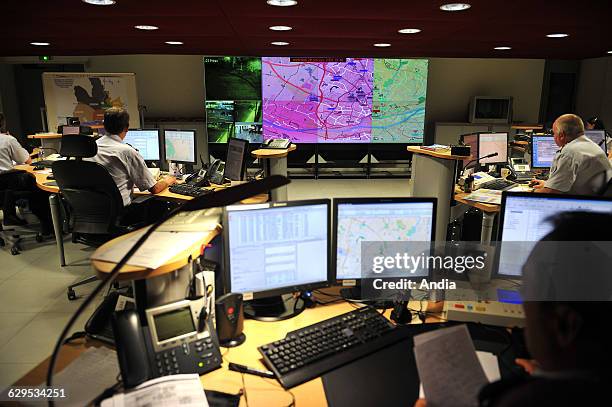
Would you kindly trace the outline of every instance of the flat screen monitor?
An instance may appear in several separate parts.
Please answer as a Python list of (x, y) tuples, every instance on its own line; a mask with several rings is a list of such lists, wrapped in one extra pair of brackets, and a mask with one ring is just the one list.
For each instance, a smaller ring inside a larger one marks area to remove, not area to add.
[(138, 151), (145, 161), (159, 161), (161, 157), (159, 137), (159, 129), (132, 129), (127, 132), (124, 142), (130, 145)]
[(554, 157), (558, 149), (553, 136), (536, 136), (535, 134), (532, 138), (532, 159), (531, 168), (550, 168)]
[[(546, 221), (547, 218), (567, 211), (580, 211), (612, 213), (612, 199), (599, 197), (541, 194), (514, 192), (503, 192), (501, 207), (499, 241), (502, 242), (497, 261), (498, 269), (497, 274), (506, 277), (519, 278), (522, 273), (522, 268), (536, 242), (552, 231), (552, 225)], [(521, 243), (503, 244), (508, 242), (523, 242)]]
[(177, 163), (190, 164), (195, 165), (197, 162), (196, 130), (164, 130), (164, 143), (165, 157), (166, 161), (171, 161)]
[(246, 177), (246, 162), (249, 149), (249, 142), (245, 140), (233, 138), (228, 141), (227, 154), (224, 170), (224, 177), (232, 181), (243, 181)]
[(62, 126), (62, 135), (79, 135), (80, 133), (80, 125), (66, 125)]
[(463, 160), (463, 164), (464, 168), (472, 161), (478, 159), (478, 134), (467, 134), (462, 136), (462, 140), (463, 144), (470, 147), (470, 157)]
[(228, 292), (242, 293), (245, 300), (266, 298), (304, 290), (309, 290), (327, 285), (329, 278), (330, 219), (330, 200), (315, 200), (284, 202), (273, 202), (264, 204), (227, 206), (224, 214), (225, 246), (225, 281)]
[(585, 130), (585, 136), (602, 148), (603, 152), (607, 154), (606, 138), (605, 130)]
[(497, 153), (497, 156), (481, 159), (479, 160), (479, 164), (505, 164), (508, 159), (508, 133), (479, 133), (478, 138), (478, 156), (481, 157), (493, 153)]
[[(361, 279), (362, 274), (361, 265), (361, 243), (366, 241), (403, 242), (429, 242), (434, 241), (436, 204), (436, 198), (353, 198), (349, 199), (335, 199), (333, 213), (335, 238), (332, 250), (336, 281)], [(414, 275), (422, 278), (428, 275)]]

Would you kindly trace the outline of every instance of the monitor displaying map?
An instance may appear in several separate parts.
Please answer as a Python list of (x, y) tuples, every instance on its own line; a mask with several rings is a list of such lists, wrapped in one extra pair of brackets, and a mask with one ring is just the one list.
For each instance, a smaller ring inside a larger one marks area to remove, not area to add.
[(287, 138), (296, 143), (423, 143), (428, 65), (428, 60), (416, 59), (338, 58), (320, 58), (262, 57), (263, 134), (263, 138)]

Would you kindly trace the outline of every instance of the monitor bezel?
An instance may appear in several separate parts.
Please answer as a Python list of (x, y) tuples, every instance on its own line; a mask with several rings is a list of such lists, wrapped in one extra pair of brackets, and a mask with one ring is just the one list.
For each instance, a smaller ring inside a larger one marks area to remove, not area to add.
[[(197, 137), (197, 131), (194, 129), (164, 129), (163, 134), (163, 155), (164, 161), (171, 161), (172, 163), (192, 165), (197, 165), (198, 160)], [(189, 161), (169, 160), (166, 155), (166, 131), (185, 132), (189, 132), (193, 134), (194, 161)]]
[[(509, 132), (497, 132), (493, 131), (491, 132), (485, 131), (487, 132), (477, 132), (478, 137), (477, 146), (477, 154), (480, 155), (480, 149), (481, 135), (493, 135), (506, 134), (506, 160), (502, 161), (499, 161), (482, 163), (479, 158), (478, 163), (480, 165), (500, 165), (507, 164), (510, 156), (509, 145)], [(496, 156), (491, 158), (497, 158)]]
[[(161, 132), (159, 128), (153, 128), (149, 129), (143, 128), (136, 128), (132, 129), (128, 129), (128, 133), (134, 131), (156, 131), (157, 133), (158, 145), (158, 153), (159, 159), (155, 160), (151, 160), (147, 159), (141, 156), (147, 164), (148, 163), (157, 162), (161, 162), (162, 160), (162, 147), (163, 141), (161, 136)], [(126, 136), (127, 138), (127, 134), (126, 132)]]
[(607, 145), (607, 141), (608, 137), (606, 132), (605, 130), (591, 129), (586, 129), (584, 133), (585, 136), (590, 139), (587, 134), (588, 133), (594, 133), (603, 134), (603, 146), (598, 145), (598, 147), (602, 148), (602, 149), (607, 156), (608, 154)]
[[(249, 153), (249, 146), (250, 144), (248, 140), (236, 138), (232, 137), (227, 143), (226, 156), (226, 164), (224, 168), (224, 178), (230, 179), (232, 181), (242, 181), (246, 179), (246, 168), (247, 160)], [(243, 144), (243, 153), (241, 161), (240, 176), (240, 180), (232, 180), (226, 176), (227, 170), (227, 164), (229, 161), (229, 150), (232, 143)]]
[[(435, 244), (435, 238), (437, 211), (437, 198), (411, 197), (388, 197), (374, 198), (368, 197), (366, 198), (338, 198), (333, 200), (333, 205), (332, 218), (333, 222), (332, 257), (332, 275), (330, 280), (332, 284), (346, 286), (355, 286), (360, 285), (361, 278), (342, 279), (338, 279), (337, 272), (338, 215), (338, 206), (342, 204), (369, 204), (376, 203), (380, 204), (391, 203), (433, 203), (433, 208), (432, 225), (430, 241)], [(420, 280), (427, 277), (416, 276), (413, 278)], [(430, 271), (427, 278), (431, 277), (431, 269)]]
[(534, 157), (535, 153), (534, 144), (534, 139), (535, 137), (540, 138), (549, 138), (554, 140), (554, 136), (550, 135), (532, 135), (530, 146), (531, 148), (531, 168), (536, 169), (550, 169), (552, 165), (552, 160), (551, 162), (551, 166), (535, 166), (534, 164), (535, 162)]
[(223, 269), (224, 291), (226, 293), (232, 292), (231, 279), (231, 271), (229, 231), (228, 213), (232, 212), (285, 207), (323, 205), (327, 205), (327, 263), (326, 280), (312, 283), (275, 288), (268, 290), (243, 293), (245, 300), (267, 298), (295, 292), (308, 291), (329, 286), (332, 278), (331, 259), (330, 247), (331, 247), (331, 199), (313, 199), (311, 200), (283, 201), (279, 202), (269, 202), (261, 204), (246, 204), (234, 205), (224, 208), (223, 213), (223, 231), (224, 253), (223, 259), (224, 265)]
[[(558, 194), (554, 193), (538, 194), (531, 192), (503, 191), (501, 200), (499, 216), (497, 239), (498, 243), (503, 243), (503, 234), (506, 203), (508, 197), (524, 197), (538, 199), (557, 199), (570, 200), (593, 201), (607, 201), (612, 203), (612, 197), (599, 196), (566, 194)], [(495, 251), (494, 268), (494, 273), (491, 274), (495, 278), (514, 279), (518, 280), (522, 279), (522, 274), (518, 276), (510, 274), (504, 274), (499, 272), (499, 263), (501, 259), (501, 251), (499, 245)]]

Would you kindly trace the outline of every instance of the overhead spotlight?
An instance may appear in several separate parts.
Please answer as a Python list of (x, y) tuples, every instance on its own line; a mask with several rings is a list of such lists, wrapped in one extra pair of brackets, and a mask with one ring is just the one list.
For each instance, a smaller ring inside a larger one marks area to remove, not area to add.
[(297, 5), (297, 1), (295, 0), (267, 0), (267, 4), (273, 6), (285, 7)]
[(389, 47), (392, 45), (389, 43), (374, 43), (376, 44), (372, 44), (376, 47)]
[(116, 4), (116, 1), (114, 0), (81, 0), (84, 2), (88, 4), (100, 6), (107, 6)]
[(500, 47), (496, 47), (493, 49), (498, 50), (510, 50), (513, 48), (506, 46), (498, 46)]
[(450, 3), (440, 6), (440, 10), (446, 11), (453, 12), (466, 10), (472, 7), (471, 6), (471, 5), (467, 3)]
[(140, 30), (150, 31), (157, 30), (159, 29), (159, 27), (152, 25), (137, 25), (133, 27)]
[(284, 46), (289, 45), (289, 42), (279, 41), (278, 41), (271, 42), (271, 45), (280, 46)]
[(415, 34), (421, 32), (421, 29), (415, 28), (406, 28), (398, 30), (399, 33), (404, 34)]
[(276, 25), (278, 26), (270, 26), (269, 29), (275, 31), (288, 31), (292, 30), (292, 27), (288, 26), (280, 25)]
[(564, 38), (569, 36), (569, 34), (565, 33), (554, 33), (550, 34), (545, 35), (550, 38)]
[(184, 43), (180, 41), (166, 41), (165, 43), (169, 45), (183, 45)]
[(606, 52), (609, 54), (612, 54), (612, 50)]
[(51, 44), (48, 42), (31, 42), (30, 44), (34, 46), (48, 46)]

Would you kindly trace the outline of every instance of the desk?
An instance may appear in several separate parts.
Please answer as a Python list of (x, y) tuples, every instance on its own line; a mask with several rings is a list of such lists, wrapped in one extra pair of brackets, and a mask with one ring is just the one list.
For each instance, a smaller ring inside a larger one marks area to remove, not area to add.
[(435, 240), (438, 241), (446, 241), (446, 236), (447, 228), (450, 218), (450, 206), (455, 178), (456, 168), (458, 160), (463, 160), (469, 157), (461, 156), (451, 155), (449, 151), (444, 152), (427, 150), (420, 147), (408, 146), (407, 150), (413, 153), (412, 168), (413, 196), (418, 197), (437, 197), (437, 206)]
[[(236, 394), (243, 388), (242, 377), (240, 373), (228, 370), (228, 362), (234, 362), (257, 368), (265, 368), (262, 362), (257, 347), (270, 342), (283, 338), (287, 332), (304, 327), (355, 309), (350, 304), (343, 302), (308, 309), (296, 317), (287, 320), (275, 322), (264, 322), (253, 320), (245, 320), (244, 329), (246, 340), (244, 344), (235, 348), (226, 349), (222, 347), (223, 363), (221, 368), (200, 377), (203, 387), (208, 390), (214, 390)], [(250, 375), (244, 375), (244, 382), (250, 407), (265, 406), (286, 406), (290, 404), (292, 399), (291, 395), (283, 389), (277, 381)], [(319, 377), (290, 389), (295, 397), (297, 406), (326, 406), (327, 402), (321, 377)], [(99, 342), (92, 340), (87, 340), (68, 345), (64, 345), (58, 361), (58, 368), (64, 367), (77, 357), (90, 346), (100, 346)], [(21, 386), (30, 386), (40, 384), (45, 378), (48, 358), (14, 384)], [(419, 308), (419, 303), (415, 302), (410, 308)], [(241, 406), (246, 406), (244, 396), (241, 400)], [(389, 318), (390, 310), (384, 314)]]
[[(39, 134), (27, 135), (27, 139), (33, 139), (40, 140), (41, 146), (44, 149), (51, 149), (56, 150), (51, 153), (60, 153), (62, 134), (54, 133), (41, 133)], [(46, 155), (52, 154), (44, 150), (43, 155)]]
[[(287, 177), (287, 157), (290, 151), (294, 151), (298, 148), (295, 144), (291, 144), (287, 149), (267, 149), (263, 148), (252, 151), (251, 155), (256, 158), (262, 160), (262, 163), (264, 171), (264, 176), (267, 177), (271, 175), (281, 175)], [(272, 201), (284, 201), (288, 200), (287, 190), (287, 186), (282, 186), (271, 191), (271, 195)]]

